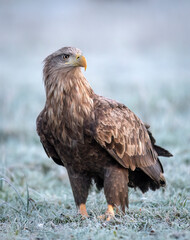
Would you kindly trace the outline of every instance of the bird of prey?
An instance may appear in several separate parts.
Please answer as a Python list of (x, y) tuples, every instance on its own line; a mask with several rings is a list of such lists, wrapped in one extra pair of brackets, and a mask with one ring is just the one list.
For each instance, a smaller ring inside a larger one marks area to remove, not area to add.
[(143, 193), (150, 189), (155, 190), (165, 185), (165, 179), (163, 173), (163, 168), (158, 156), (162, 156), (169, 157), (173, 155), (170, 152), (155, 144), (155, 140), (150, 131), (149, 126), (145, 124), (128, 108), (124, 105), (115, 101), (98, 95), (94, 92), (81, 71), (81, 67), (87, 68), (87, 62), (80, 49), (72, 47), (64, 47), (45, 58), (44, 63), (43, 76), (46, 93), (46, 100), (44, 108), (37, 118), (37, 132), (47, 155), (53, 159), (55, 163), (65, 167), (67, 171), (72, 189), (76, 205), (80, 213), (84, 217), (88, 217), (86, 206), (87, 197), (91, 185), (94, 181), (98, 189), (104, 188), (104, 192), (108, 206), (104, 216), (108, 221), (114, 217), (114, 208), (119, 208), (125, 213), (125, 206), (128, 206), (128, 187), (139, 188)]

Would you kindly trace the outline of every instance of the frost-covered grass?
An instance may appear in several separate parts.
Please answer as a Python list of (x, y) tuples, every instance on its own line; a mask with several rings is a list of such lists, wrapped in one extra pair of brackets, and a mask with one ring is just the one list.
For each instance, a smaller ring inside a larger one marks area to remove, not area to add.
[[(170, 159), (162, 159), (165, 171), (165, 175), (167, 180), (167, 188), (154, 192), (150, 191), (144, 195), (139, 191), (130, 190), (129, 196), (130, 202), (129, 208), (126, 212), (125, 216), (118, 215), (115, 220), (109, 223), (98, 220), (97, 216), (103, 214), (106, 208), (106, 203), (103, 192), (97, 192), (93, 185), (88, 199), (87, 206), (90, 215), (90, 219), (82, 220), (77, 214), (71, 190), (65, 169), (56, 165), (46, 156), (35, 132), (35, 123), (31, 124), (27, 119), (33, 119), (35, 122), (36, 113), (43, 104), (42, 98), (38, 103), (33, 100), (36, 105), (36, 109), (31, 106), (30, 111), (23, 108), (23, 101), (30, 106), (31, 95), (20, 96), (21, 89), (16, 89), (18, 98), (14, 96), (10, 103), (5, 103), (4, 109), (10, 108), (14, 102), (20, 102), (16, 107), (25, 119), (23, 124), (21, 122), (16, 125), (8, 125), (3, 121), (4, 127), (0, 131), (1, 150), (0, 183), (0, 235), (1, 239), (189, 239), (190, 235), (190, 199), (189, 195), (190, 187), (190, 174), (189, 170), (190, 160), (189, 137), (190, 128), (188, 120), (190, 116), (189, 104), (190, 100), (189, 92), (190, 84), (186, 82), (183, 87), (178, 87), (178, 95), (175, 95), (174, 88), (169, 91), (163, 91), (162, 86), (158, 87), (156, 96), (151, 93), (144, 100), (144, 107), (145, 111), (141, 111), (141, 105), (140, 100), (136, 103), (131, 100), (130, 104), (134, 106), (135, 111), (142, 115), (147, 121), (148, 117), (152, 126), (153, 132), (157, 137), (159, 144), (167, 147), (175, 156)], [(9, 122), (15, 120), (17, 114), (16, 110)], [(140, 90), (136, 90), (136, 95), (140, 96), (141, 86)], [(134, 84), (129, 84), (128, 89), (134, 88)], [(29, 115), (23, 115), (26, 110)], [(130, 90), (127, 98), (130, 99)], [(30, 94), (35, 94), (32, 90)], [(124, 97), (122, 102), (125, 102)]]
[[(190, 239), (190, 123), (190, 61), (189, 42), (190, 32), (188, 22), (190, 1), (165, 1), (160, 6), (158, 1), (111, 1), (111, 4), (106, 1), (73, 1), (53, 1), (47, 0), (45, 6), (43, 1), (22, 1), (1, 1), (0, 14), (0, 125), (0, 239), (82, 239), (86, 240), (111, 239)], [(90, 219), (82, 220), (77, 214), (71, 189), (65, 169), (55, 164), (46, 156), (35, 131), (35, 121), (36, 117), (44, 105), (45, 98), (43, 86), (41, 79), (42, 61), (45, 56), (60, 47), (67, 45), (71, 45), (79, 47), (83, 50), (88, 62), (88, 68), (85, 75), (96, 92), (124, 103), (146, 122), (151, 125), (151, 129), (159, 144), (165, 147), (173, 153), (175, 157), (168, 159), (161, 159), (164, 167), (167, 187), (155, 192), (150, 191), (145, 194), (130, 189), (129, 196), (130, 204), (125, 216), (117, 215), (115, 220), (109, 223), (98, 220), (97, 216), (101, 215), (106, 210), (106, 202), (103, 192), (97, 192), (96, 187), (92, 187), (87, 203)]]
[(189, 172), (188, 168), (190, 160), (190, 155), (185, 148), (175, 154), (173, 159), (163, 160), (167, 181), (167, 188), (154, 192), (149, 192), (143, 195), (140, 191), (130, 190), (130, 207), (126, 212), (125, 216), (118, 215), (115, 220), (109, 223), (98, 220), (97, 216), (101, 215), (105, 211), (106, 203), (103, 192), (98, 193), (93, 185), (88, 199), (87, 206), (90, 215), (89, 219), (83, 220), (78, 216), (73, 199), (72, 193), (65, 170), (57, 166), (44, 155), (42, 148), (36, 138), (20, 139), (20, 137), (9, 137), (1, 150), (1, 155), (3, 159), (1, 166), (0, 197), (0, 233), (1, 239), (128, 239), (189, 239), (190, 218), (189, 211)]

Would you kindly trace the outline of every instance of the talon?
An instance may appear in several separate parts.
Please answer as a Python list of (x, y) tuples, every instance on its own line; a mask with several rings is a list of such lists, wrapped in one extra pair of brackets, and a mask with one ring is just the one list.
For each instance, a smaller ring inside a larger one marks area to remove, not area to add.
[(89, 217), (89, 216), (86, 209), (86, 205), (84, 204), (80, 204), (79, 208), (79, 212), (81, 215), (83, 220), (84, 219)]
[(114, 213), (113, 206), (109, 204), (108, 207), (108, 208), (105, 214), (97, 217), (99, 218), (97, 219), (104, 220), (106, 219), (106, 221), (110, 221), (110, 220), (114, 219), (115, 215)]
[(97, 219), (104, 220), (105, 220), (106, 216), (105, 215), (101, 215), (97, 217), (99, 218)]
[(108, 208), (106, 212), (106, 217), (107, 215), (106, 221), (110, 221), (111, 220), (115, 217), (114, 210), (112, 205), (108, 204)]
[(106, 222), (108, 222), (114, 218), (110, 216), (106, 218)]

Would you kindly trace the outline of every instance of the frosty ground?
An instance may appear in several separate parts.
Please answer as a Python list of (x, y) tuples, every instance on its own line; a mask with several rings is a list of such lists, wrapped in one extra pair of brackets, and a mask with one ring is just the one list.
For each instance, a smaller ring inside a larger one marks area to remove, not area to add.
[[(185, 24), (188, 17), (189, 1), (183, 1), (179, 4), (175, 1), (165, 1), (164, 5), (158, 5), (145, 1), (147, 5), (142, 4), (137, 1), (127, 3), (123, 2), (108, 4), (104, 1), (101, 6), (93, 1), (82, 1), (67, 5), (67, 1), (57, 1), (57, 5), (47, 0), (45, 11), (41, 12), (44, 6), (41, 0), (37, 6), (30, 1), (22, 1), (18, 4), (11, 0), (8, 4), (1, 0), (0, 17), (0, 48), (1, 52), (0, 59), (0, 174), (0, 239), (147, 239), (190, 239), (190, 168), (190, 92), (190, 55), (189, 44), (190, 34), (189, 25)], [(129, 189), (129, 208), (124, 216), (118, 214), (113, 222), (108, 223), (98, 220), (98, 216), (105, 212), (106, 202), (103, 191), (98, 192), (93, 185), (87, 202), (90, 219), (83, 220), (78, 216), (67, 175), (66, 170), (54, 164), (45, 154), (35, 130), (35, 120), (44, 105), (45, 97), (42, 79), (42, 60), (50, 53), (58, 48), (67, 45), (72, 45), (82, 48), (88, 64), (87, 72), (84, 73), (96, 93), (112, 98), (125, 104), (143, 120), (151, 125), (151, 129), (159, 144), (173, 153), (174, 157), (169, 159), (161, 159), (164, 167), (167, 184), (166, 188), (154, 192), (150, 191), (144, 194), (137, 190)], [(101, 29), (96, 24), (97, 19), (103, 24)], [(70, 13), (74, 17), (74, 21), (70, 21)]]

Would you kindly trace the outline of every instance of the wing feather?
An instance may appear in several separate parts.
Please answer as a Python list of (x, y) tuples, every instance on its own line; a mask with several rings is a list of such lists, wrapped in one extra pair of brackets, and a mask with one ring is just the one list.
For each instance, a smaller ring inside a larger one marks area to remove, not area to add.
[(114, 101), (99, 96), (94, 100), (95, 106), (95, 121), (94, 138), (101, 146), (107, 150), (109, 154), (119, 162), (123, 167), (128, 168), (134, 171), (138, 167), (147, 167), (151, 166), (155, 164), (157, 160), (157, 154), (154, 150), (147, 130), (145, 126), (141, 120), (131, 111), (125, 106)]
[(37, 129), (36, 129), (38, 134), (40, 138), (40, 140), (46, 153), (49, 158), (51, 157), (54, 161), (56, 164), (65, 166), (64, 165), (57, 153), (55, 148), (54, 147), (50, 142), (51, 138), (51, 134), (49, 133), (48, 132), (47, 125), (44, 112), (42, 111), (39, 115), (36, 121), (36, 123)]

